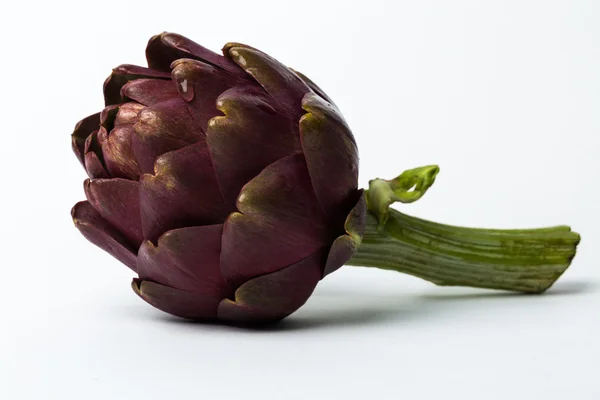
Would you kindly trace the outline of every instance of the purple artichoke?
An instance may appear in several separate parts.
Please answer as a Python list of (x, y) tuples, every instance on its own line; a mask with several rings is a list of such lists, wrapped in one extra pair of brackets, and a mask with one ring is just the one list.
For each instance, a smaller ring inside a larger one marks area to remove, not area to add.
[(567, 270), (575, 254), (581, 236), (566, 226), (521, 230), (491, 230), (449, 226), (409, 216), (389, 207), (395, 202), (411, 203), (421, 198), (434, 182), (440, 168), (434, 165), (410, 169), (391, 180), (373, 179), (367, 191), (357, 189), (358, 151), (352, 133), (336, 106), (316, 84), (257, 49), (238, 43), (226, 44), (222, 57), (181, 36), (167, 32), (150, 39), (146, 51), (149, 68), (121, 64), (104, 83), (105, 109), (78, 122), (72, 137), (73, 149), (90, 177), (83, 183), (87, 200), (76, 204), (71, 212), (76, 226), (88, 240), (110, 253), (138, 274), (132, 283), (133, 290), (148, 303), (165, 312), (188, 319), (233, 321), (241, 324), (281, 320), (304, 304), (322, 278), (345, 264), (379, 268), (410, 274), (443, 286), (468, 286), (542, 294)]
[(78, 122), (72, 137), (73, 149), (90, 177), (83, 183), (87, 200), (74, 205), (71, 215), (81, 234), (138, 273), (132, 284), (133, 290), (148, 303), (165, 312), (188, 319), (245, 322), (276, 321), (292, 313), (305, 303), (319, 281), (349, 260), (360, 243), (364, 227), (365, 195), (357, 188), (358, 158), (356, 142), (342, 115), (324, 92), (313, 82), (257, 49), (238, 43), (226, 43), (221, 56), (177, 34), (164, 33), (151, 38), (146, 49), (148, 68), (131, 65), (119, 65), (104, 83), (105, 109)]

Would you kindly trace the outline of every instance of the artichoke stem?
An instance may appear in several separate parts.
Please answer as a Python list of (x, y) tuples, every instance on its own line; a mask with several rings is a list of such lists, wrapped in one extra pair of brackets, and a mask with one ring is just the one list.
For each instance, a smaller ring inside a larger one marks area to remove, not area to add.
[(538, 229), (514, 230), (499, 230), (466, 228), (440, 224), (409, 216), (390, 208), (383, 224), (379, 223), (375, 215), (367, 213), (365, 232), (362, 242), (356, 254), (347, 264), (357, 266), (381, 268), (409, 274), (442, 286), (460, 286), (495, 289), (531, 293), (541, 293), (548, 289), (567, 269), (575, 255), (580, 236), (567, 226), (560, 226)]

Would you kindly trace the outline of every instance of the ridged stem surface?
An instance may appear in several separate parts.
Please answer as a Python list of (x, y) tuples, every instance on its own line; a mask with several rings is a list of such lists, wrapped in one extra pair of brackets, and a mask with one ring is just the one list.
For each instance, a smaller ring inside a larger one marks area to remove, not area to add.
[(363, 240), (355, 256), (346, 264), (357, 266), (381, 268), (409, 274), (442, 286), (462, 286), (505, 290), (532, 293), (541, 293), (548, 289), (568, 267), (575, 254), (580, 237), (567, 226), (560, 226), (537, 229), (513, 230), (480, 229), (451, 226), (428, 221), (407, 215), (389, 208), (386, 223), (381, 225), (373, 215), (368, 212)]

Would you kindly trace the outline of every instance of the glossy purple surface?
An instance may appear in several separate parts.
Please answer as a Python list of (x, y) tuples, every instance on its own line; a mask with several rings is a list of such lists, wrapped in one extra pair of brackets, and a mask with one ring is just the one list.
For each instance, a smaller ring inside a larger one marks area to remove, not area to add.
[(115, 69), (104, 85), (106, 109), (79, 122), (72, 136), (72, 148), (90, 177), (84, 184), (87, 200), (73, 207), (73, 220), (84, 236), (138, 273), (131, 286), (140, 297), (158, 309), (183, 318), (251, 323), (280, 320), (303, 305), (323, 276), (336, 270), (352, 256), (362, 237), (365, 207), (364, 196), (357, 188), (358, 152), (351, 132), (339, 111), (316, 84), (257, 49), (238, 43), (226, 44), (221, 56), (179, 35), (165, 32), (150, 39), (146, 52), (149, 68), (123, 64)]

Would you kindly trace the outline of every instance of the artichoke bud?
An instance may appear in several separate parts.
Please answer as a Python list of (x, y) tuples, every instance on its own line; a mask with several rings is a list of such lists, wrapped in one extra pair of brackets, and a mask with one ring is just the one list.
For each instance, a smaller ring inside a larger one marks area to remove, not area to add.
[(87, 239), (131, 268), (137, 275), (131, 287), (146, 302), (163, 311), (183, 318), (240, 322), (267, 322), (282, 319), (304, 304), (322, 278), (342, 266), (356, 252), (362, 236), (366, 206), (363, 191), (357, 188), (358, 154), (355, 139), (338, 109), (315, 83), (257, 49), (238, 43), (228, 43), (221, 56), (182, 36), (164, 32), (150, 39), (146, 51), (148, 67), (124, 65), (115, 68), (104, 84), (105, 109), (78, 122), (72, 136), (72, 148), (88, 174), (84, 189), (87, 200), (76, 204), (71, 212), (76, 226)]

